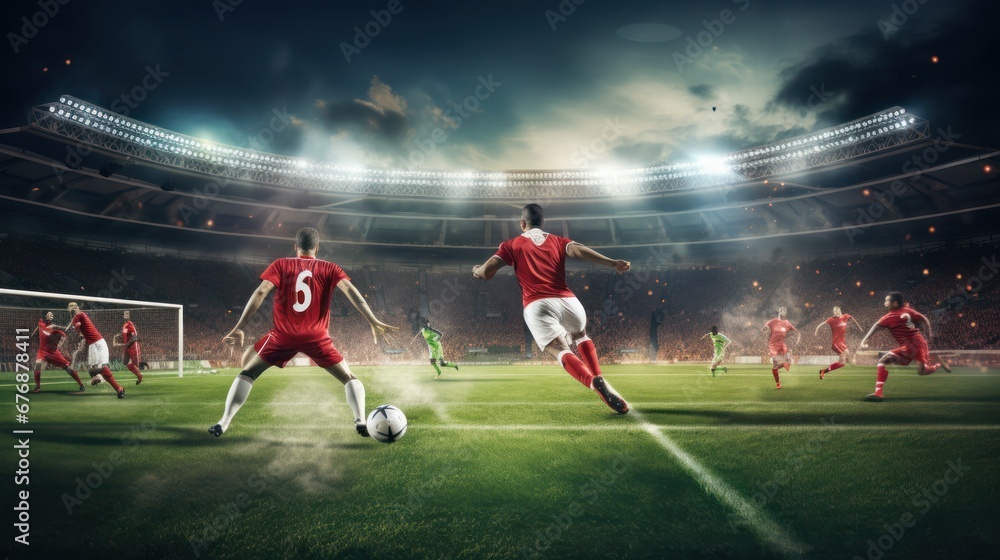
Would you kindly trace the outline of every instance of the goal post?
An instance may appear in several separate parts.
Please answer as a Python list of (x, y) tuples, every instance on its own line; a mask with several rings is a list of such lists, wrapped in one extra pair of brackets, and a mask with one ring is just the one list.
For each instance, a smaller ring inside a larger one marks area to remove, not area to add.
[[(27, 328), (30, 333), (47, 311), (52, 311), (55, 316), (53, 323), (57, 325), (66, 325), (71, 319), (66, 311), (66, 304), (71, 301), (79, 302), (83, 312), (87, 313), (107, 343), (113, 359), (124, 355), (124, 348), (113, 346), (124, 322), (123, 313), (128, 310), (137, 329), (141, 362), (147, 362), (152, 369), (171, 369), (176, 368), (180, 377), (184, 376), (184, 342), (183, 305), (158, 302), (10, 289), (0, 288), (0, 328), (4, 337), (14, 334), (17, 329)], [(64, 352), (70, 360), (79, 339), (79, 333), (68, 334)], [(61, 307), (52, 305), (54, 301), (66, 302)]]

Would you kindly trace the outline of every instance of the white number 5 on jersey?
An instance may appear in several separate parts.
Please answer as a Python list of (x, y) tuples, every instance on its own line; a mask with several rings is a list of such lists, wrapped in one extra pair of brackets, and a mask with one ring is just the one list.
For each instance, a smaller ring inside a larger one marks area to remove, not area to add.
[[(311, 289), (304, 279), (313, 277), (311, 270), (304, 270), (298, 275), (295, 288), (296, 303), (293, 304), (293, 310), (300, 313), (305, 311), (311, 303), (312, 298)], [(300, 292), (305, 294), (302, 303), (298, 302), (298, 295)]]

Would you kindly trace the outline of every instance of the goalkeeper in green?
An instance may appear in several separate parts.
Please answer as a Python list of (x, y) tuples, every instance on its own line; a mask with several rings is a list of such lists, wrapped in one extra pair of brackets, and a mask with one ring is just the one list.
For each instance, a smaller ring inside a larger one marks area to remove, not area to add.
[(457, 364), (445, 361), (443, 357), (443, 348), (441, 344), (443, 333), (433, 328), (429, 324), (429, 320), (424, 316), (421, 320), (421, 334), (424, 338), (428, 346), (430, 362), (437, 372), (437, 378), (442, 374), (441, 367), (452, 367), (458, 370), (459, 368)]
[[(731, 344), (731, 340), (718, 332), (717, 326), (713, 325), (710, 332), (701, 338), (710, 337), (713, 343), (714, 349), (714, 356), (711, 365), (711, 372), (713, 377), (715, 377), (715, 372), (718, 366), (722, 361), (727, 347)], [(727, 367), (721, 367), (724, 373), (728, 372)]]

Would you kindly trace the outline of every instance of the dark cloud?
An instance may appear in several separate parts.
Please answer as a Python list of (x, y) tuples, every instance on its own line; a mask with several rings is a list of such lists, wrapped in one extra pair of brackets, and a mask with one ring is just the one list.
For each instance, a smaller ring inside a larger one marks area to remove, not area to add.
[(704, 100), (711, 100), (715, 95), (713, 86), (705, 84), (700, 84), (698, 85), (689, 86), (688, 91), (694, 96)]

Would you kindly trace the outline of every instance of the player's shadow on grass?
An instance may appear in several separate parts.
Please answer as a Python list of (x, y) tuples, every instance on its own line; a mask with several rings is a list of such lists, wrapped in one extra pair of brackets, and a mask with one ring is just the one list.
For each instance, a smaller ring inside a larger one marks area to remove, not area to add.
[(457, 379), (452, 377), (431, 378), (431, 381), (435, 383), (457, 383), (480, 382), (508, 382), (519, 381), (524, 382), (524, 379), (506, 378), (499, 377), (495, 378), (486, 378), (476, 376), (478, 377), (461, 378)]
[[(225, 435), (221, 438), (217, 438), (202, 430), (185, 427), (157, 426), (145, 432), (130, 424), (108, 424), (108, 434), (94, 435), (87, 433), (72, 432), (72, 427), (65, 433), (38, 432), (33, 436), (41, 441), (83, 446), (167, 447), (204, 447), (216, 445), (261, 444), (271, 447), (292, 448), (333, 448), (347, 450), (374, 448), (371, 441), (360, 441), (346, 442), (324, 441), (318, 443), (289, 440), (265, 440), (258, 434)], [(166, 433), (173, 437), (162, 437)]]
[(984, 420), (983, 415), (979, 414), (954, 417), (929, 418), (926, 410), (892, 410), (890, 414), (886, 414), (886, 403), (871, 403), (871, 408), (846, 410), (842, 409), (830, 410), (817, 409), (809, 413), (769, 411), (739, 411), (672, 409), (668, 407), (644, 408), (642, 413), (656, 424), (682, 427), (704, 425), (723, 427), (729, 425), (772, 427), (778, 427), (790, 424), (824, 426), (823, 418), (832, 418), (833, 426), (864, 425), (876, 426), (888, 421), (895, 424), (931, 425), (937, 423), (979, 423)]

